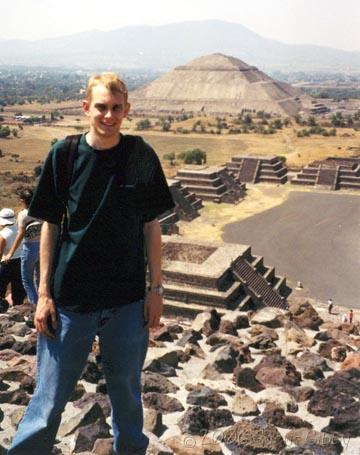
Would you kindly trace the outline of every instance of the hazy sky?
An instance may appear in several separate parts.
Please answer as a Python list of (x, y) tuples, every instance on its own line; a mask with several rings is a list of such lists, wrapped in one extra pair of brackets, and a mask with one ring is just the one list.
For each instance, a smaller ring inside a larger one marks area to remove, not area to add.
[(310, 43), (350, 50), (360, 50), (360, 0), (127, 0), (106, 0), (102, 2), (98, 0), (9, 0), (1, 3), (1, 18), (0, 39), (36, 39), (66, 35), (93, 29), (110, 30), (129, 25), (157, 25), (188, 20), (220, 19), (240, 23), (260, 35), (288, 43)]

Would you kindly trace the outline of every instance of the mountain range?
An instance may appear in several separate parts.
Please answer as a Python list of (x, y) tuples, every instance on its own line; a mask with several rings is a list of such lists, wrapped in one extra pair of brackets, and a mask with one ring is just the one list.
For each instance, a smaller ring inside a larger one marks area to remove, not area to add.
[(200, 56), (213, 53), (221, 53), (232, 55), (264, 70), (299, 71), (318, 71), (355, 72), (360, 71), (360, 51), (346, 51), (323, 46), (307, 45), (291, 45), (263, 37), (240, 24), (217, 20), (208, 20), (204, 21), (190, 21), (158, 26), (129, 26), (110, 31), (93, 30), (62, 37), (32, 41), (20, 40), (0, 40), (0, 65), (27, 65), (66, 66), (85, 69), (130, 68), (166, 70)]

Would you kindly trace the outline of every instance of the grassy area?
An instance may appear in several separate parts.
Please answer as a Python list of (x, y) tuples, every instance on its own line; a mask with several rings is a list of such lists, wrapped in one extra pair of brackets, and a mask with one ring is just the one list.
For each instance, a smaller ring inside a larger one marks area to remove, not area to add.
[[(178, 153), (195, 148), (199, 148), (207, 152), (207, 165), (220, 165), (230, 161), (233, 155), (281, 155), (286, 157), (288, 166), (303, 166), (316, 159), (323, 159), (329, 156), (351, 156), (350, 147), (359, 147), (360, 132), (349, 129), (337, 128), (337, 136), (333, 137), (314, 136), (299, 138), (296, 134), (297, 127), (290, 126), (282, 129), (271, 135), (265, 135), (253, 133), (245, 134), (228, 134), (225, 129), (221, 134), (199, 133), (191, 132), (187, 134), (160, 131), (159, 124), (153, 130), (136, 131), (136, 124), (139, 118), (124, 121), (123, 128), (124, 133), (135, 134), (140, 134), (153, 146), (161, 158), (166, 153), (173, 152)], [(49, 126), (42, 125), (24, 126), (18, 138), (0, 139), (0, 148), (5, 155), (0, 160), (0, 171), (22, 171), (29, 172), (46, 156), (52, 139), (56, 138), (60, 139), (69, 134), (76, 134), (81, 127), (85, 132), (88, 127), (88, 119), (79, 113), (75, 115), (64, 115), (64, 119)], [(177, 168), (183, 166), (182, 162), (177, 162), (176, 167), (164, 162), (166, 173), (170, 177), (176, 174)], [(196, 118), (176, 122), (176, 126), (190, 127)], [(48, 112), (55, 108), (57, 103), (42, 106), (43, 112)], [(62, 103), (61, 107), (74, 107), (74, 103)], [(20, 155), (17, 163), (13, 160), (12, 154)], [(213, 123), (215, 118), (209, 117), (203, 121)], [(6, 114), (10, 115), (10, 110), (6, 110)], [(153, 125), (157, 119), (151, 119)], [(42, 107), (32, 105), (33, 108)], [(12, 110), (17, 111), (15, 106)]]

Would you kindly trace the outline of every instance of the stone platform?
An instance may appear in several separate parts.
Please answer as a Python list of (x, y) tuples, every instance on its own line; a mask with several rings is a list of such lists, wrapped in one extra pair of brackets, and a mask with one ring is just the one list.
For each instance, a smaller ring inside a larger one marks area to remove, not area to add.
[(226, 166), (236, 180), (249, 183), (257, 183), (266, 182), (270, 183), (283, 184), (287, 182), (287, 168), (277, 156), (266, 156), (260, 155), (242, 156), (233, 156), (232, 161), (226, 164)]
[(355, 190), (360, 190), (360, 158), (346, 158), (330, 157), (321, 161), (315, 161), (304, 167), (291, 182), (292, 184), (303, 185), (310, 185), (324, 188), (332, 190), (350, 189)]
[(250, 246), (245, 245), (215, 242), (200, 242), (182, 238), (176, 236), (163, 236), (163, 245), (162, 249), (163, 261), (163, 271), (166, 305), (175, 308), (179, 313), (179, 308), (183, 307), (185, 311), (199, 312), (203, 306), (231, 309), (268, 305), (286, 308), (286, 297), (289, 292), (285, 278), (276, 276), (274, 267), (268, 267), (264, 265), (263, 258), (252, 255)]
[(202, 167), (200, 166), (196, 168), (186, 168), (178, 170), (177, 174), (175, 178), (185, 187), (191, 192), (195, 193), (197, 197), (202, 199), (220, 203), (222, 202), (233, 203), (237, 203), (244, 197), (245, 185), (238, 182), (232, 177), (225, 166), (212, 166), (210, 167), (206, 166)]

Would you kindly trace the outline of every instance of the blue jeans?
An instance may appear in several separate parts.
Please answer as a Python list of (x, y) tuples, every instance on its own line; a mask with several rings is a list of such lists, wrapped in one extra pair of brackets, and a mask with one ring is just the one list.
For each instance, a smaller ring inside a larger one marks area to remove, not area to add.
[(21, 258), (21, 268), (22, 282), (27, 295), (28, 299), (31, 304), (36, 304), (38, 299), (37, 288), (39, 277), (39, 242), (24, 242), (22, 249)]
[(58, 307), (58, 324), (55, 340), (50, 340), (39, 334), (37, 357), (36, 388), (7, 455), (50, 455), (60, 423), (63, 410), (83, 370), (95, 336), (98, 333), (103, 367), (112, 409), (112, 425), (114, 437), (114, 452), (118, 455), (145, 454), (149, 439), (143, 434), (143, 411), (141, 399), (141, 373), (148, 345), (148, 331), (144, 325), (144, 302), (142, 300), (114, 309), (100, 310), (85, 314), (75, 313)]

